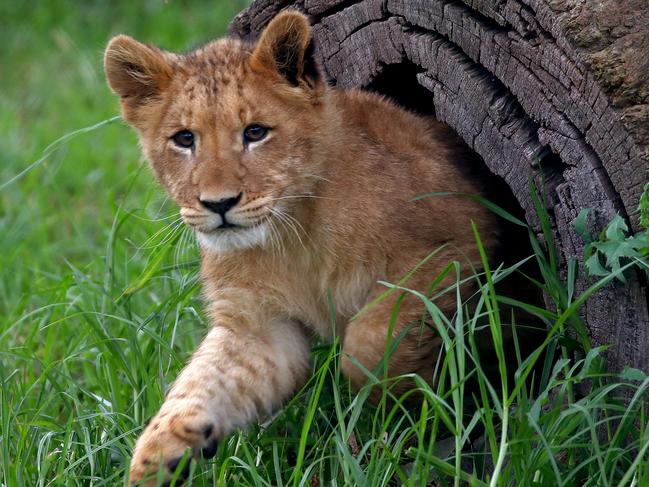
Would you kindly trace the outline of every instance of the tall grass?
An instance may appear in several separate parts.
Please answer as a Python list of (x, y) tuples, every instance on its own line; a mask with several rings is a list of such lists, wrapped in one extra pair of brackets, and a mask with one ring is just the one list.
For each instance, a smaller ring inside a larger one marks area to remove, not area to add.
[[(456, 311), (450, 316), (436, 308), (434, 297), (397, 284), (385, 283), (387, 293), (415, 294), (427, 311), (426, 321), (434, 326), (443, 342), (434, 387), (415, 376), (417, 390), (397, 398), (391, 391), (396, 379), (381, 381), (368, 370), (369, 386), (354, 395), (339, 371), (339, 343), (315, 347), (312, 379), (274, 419), (233, 435), (222, 444), (214, 461), (191, 467), (190, 485), (432, 485), (646, 485), (648, 481), (647, 376), (633, 369), (618, 375), (605, 374), (601, 348), (591, 348), (577, 312), (586, 299), (617, 274), (613, 273), (580, 295), (574, 295), (575, 264), (569, 264), (569, 282), (561, 280), (547, 225), (547, 239), (542, 243), (529, 231), (533, 256), (543, 278), (535, 283), (555, 302), (550, 311), (497, 294), (498, 283), (520, 270), (518, 266), (490, 268), (476, 230), (475, 238), (484, 260), (484, 271), (473, 276), (480, 289), (470, 308), (461, 298), (458, 284), (443, 291), (456, 295)], [(116, 485), (125, 479), (131, 447), (146, 420), (155, 413), (171, 381), (206, 328), (197, 291), (196, 244), (165, 203), (147, 216), (117, 206), (98, 260), (81, 267), (72, 263), (56, 277), (50, 276), (35, 296), (25, 295), (17, 313), (2, 320), (0, 357), (1, 477), (4, 485)], [(520, 353), (524, 325), (504, 314), (511, 304), (537, 316), (547, 327), (546, 339), (526, 357)], [(496, 376), (477, 350), (486, 332), (495, 344)], [(507, 356), (501, 330), (512, 325), (516, 352)], [(450, 272), (460, 277), (459, 263), (451, 263), (440, 276), (431, 276), (431, 282), (439, 282)], [(383, 394), (378, 405), (367, 404), (370, 387), (381, 387)], [(152, 235), (134, 246), (131, 232), (137, 226)], [(537, 203), (541, 223), (547, 221), (541, 202)], [(131, 175), (130, 187), (135, 187), (141, 172)], [(387, 343), (387, 356), (398, 345)], [(420, 400), (407, 401), (415, 391)]]
[[(27, 19), (15, 2), (1, 5), (0, 17), (9, 21), (0, 34), (2, 66), (15, 66), (0, 78), (0, 132), (4, 147), (0, 158), (0, 206), (0, 484), (6, 486), (94, 486), (123, 484), (135, 438), (162, 402), (165, 391), (207, 328), (197, 287), (198, 255), (192, 236), (179, 225), (176, 211), (152, 182), (147, 169), (138, 162), (136, 143), (129, 130), (118, 123), (107, 124), (56, 146), (40, 160), (47, 143), (74, 130), (115, 116), (116, 104), (101, 81), (100, 49), (111, 34), (122, 30), (173, 49), (217, 34), (240, 5), (220, 3), (76, 3), (38, 4)], [(537, 283), (555, 305), (546, 309), (499, 294), (499, 283), (522, 270), (518, 265), (489, 268), (474, 276), (479, 290), (470, 307), (461, 298), (456, 285), (446, 290), (457, 298), (455, 314), (441, 314), (432, 297), (407, 288), (407, 282), (385, 283), (386, 292), (413, 294), (420, 299), (443, 342), (434, 387), (415, 376), (417, 401), (393, 395), (394, 379), (382, 381), (367, 370), (369, 383), (383, 392), (379, 405), (369, 404), (370, 386), (355, 394), (339, 372), (339, 343), (315, 345), (312, 378), (274, 418), (227, 438), (212, 461), (192, 464), (189, 485), (366, 485), (649, 486), (647, 408), (648, 378), (640, 371), (605, 374), (603, 349), (590, 346), (578, 313), (581, 305), (616, 273), (596, 283), (580, 296), (573, 286), (579, 266), (571, 261), (566, 278), (560, 273), (542, 200), (537, 205), (545, 239), (542, 243), (529, 231), (532, 255), (541, 276)], [(548, 331), (532, 352), (525, 352), (525, 323), (511, 319), (512, 306), (537, 316)], [(486, 332), (497, 346), (493, 364), (477, 351)], [(502, 329), (513, 324), (514, 351), (505, 348)], [(11, 180), (35, 160), (40, 162), (33, 170)], [(444, 273), (459, 275), (459, 264), (451, 263)], [(387, 343), (388, 356), (396, 343)]]

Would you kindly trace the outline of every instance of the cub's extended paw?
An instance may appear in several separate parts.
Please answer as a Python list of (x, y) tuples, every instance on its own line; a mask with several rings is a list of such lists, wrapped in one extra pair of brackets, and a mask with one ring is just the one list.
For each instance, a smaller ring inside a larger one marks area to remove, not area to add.
[[(189, 450), (191, 458), (210, 458), (215, 455), (218, 447), (218, 441), (214, 419), (195, 407), (190, 409), (175, 408), (160, 411), (151, 421), (138, 440), (131, 463), (129, 481), (131, 485), (139, 485), (148, 487), (157, 485), (157, 479), (163, 478), (163, 485), (170, 485), (171, 481), (174, 476), (181, 481), (189, 475), (190, 459), (187, 460), (181, 472), (176, 475), (176, 471), (186, 451)], [(161, 467), (165, 470), (159, 475), (158, 471)]]

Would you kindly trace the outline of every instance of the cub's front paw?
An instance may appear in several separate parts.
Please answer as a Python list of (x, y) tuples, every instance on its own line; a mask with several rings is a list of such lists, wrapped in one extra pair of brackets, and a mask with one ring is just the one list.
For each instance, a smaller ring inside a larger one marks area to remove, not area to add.
[[(190, 461), (187, 460), (181, 472), (175, 474), (185, 453), (189, 450), (191, 458), (211, 458), (217, 453), (218, 441), (214, 419), (195, 407), (192, 408), (168, 408), (160, 411), (151, 421), (138, 440), (131, 463), (129, 479), (131, 485), (156, 486), (159, 478), (163, 479), (162, 485), (169, 486), (173, 477), (183, 481), (189, 474)], [(165, 472), (159, 472), (161, 467)]]

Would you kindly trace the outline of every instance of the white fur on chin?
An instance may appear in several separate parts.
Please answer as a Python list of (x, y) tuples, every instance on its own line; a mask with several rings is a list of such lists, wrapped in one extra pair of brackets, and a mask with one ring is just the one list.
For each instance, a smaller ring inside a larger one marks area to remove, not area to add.
[(257, 246), (263, 245), (267, 238), (268, 234), (268, 230), (267, 225), (261, 224), (250, 228), (227, 229), (210, 233), (197, 232), (198, 240), (202, 247), (216, 253), (223, 253), (250, 248)]

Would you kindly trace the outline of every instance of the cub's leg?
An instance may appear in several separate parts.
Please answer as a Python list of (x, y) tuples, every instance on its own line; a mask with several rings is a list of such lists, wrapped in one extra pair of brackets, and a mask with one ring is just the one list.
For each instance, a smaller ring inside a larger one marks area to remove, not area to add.
[[(394, 307), (400, 293), (397, 291), (383, 301), (369, 309), (347, 325), (343, 339), (341, 366), (344, 374), (350, 379), (354, 388), (358, 389), (368, 382), (368, 377), (359, 364), (382, 380), (384, 371), (382, 361), (386, 351), (386, 343)], [(422, 324), (425, 310), (420, 299), (412, 295), (407, 295), (402, 302), (392, 331), (390, 347), (397, 346), (389, 357), (387, 365), (388, 378), (410, 373), (417, 373), (430, 383), (437, 355), (442, 342), (430, 325)], [(413, 381), (402, 380), (390, 389), (398, 395), (413, 387)], [(436, 305), (446, 309), (451, 309), (453, 298), (452, 294), (437, 301)], [(373, 292), (369, 302), (387, 290), (382, 286)], [(375, 401), (379, 398), (379, 390), (374, 388), (370, 397)], [(375, 370), (382, 363), (380, 370)], [(399, 337), (407, 329), (405, 335)]]
[(190, 449), (193, 458), (208, 457), (215, 455), (218, 441), (235, 429), (269, 414), (303, 384), (309, 372), (309, 340), (299, 325), (288, 320), (278, 320), (261, 327), (237, 327), (215, 326), (210, 331), (188, 364), (175, 381), (158, 413), (150, 422), (138, 440), (131, 464), (130, 483), (148, 479), (143, 485), (155, 485), (159, 466), (165, 469), (163, 478), (169, 480), (186, 450)]

